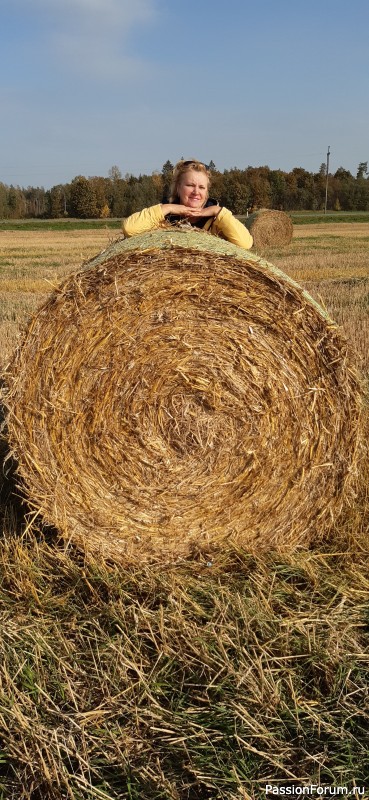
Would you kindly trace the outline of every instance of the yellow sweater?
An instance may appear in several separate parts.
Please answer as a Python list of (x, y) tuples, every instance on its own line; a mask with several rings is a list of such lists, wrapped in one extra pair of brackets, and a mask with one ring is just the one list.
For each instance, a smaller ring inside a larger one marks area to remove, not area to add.
[[(247, 228), (238, 220), (233, 215), (228, 209), (222, 207), (216, 218), (210, 217), (205, 224), (203, 229), (214, 235), (217, 235), (233, 243), (246, 249), (250, 249), (253, 243), (253, 239)], [(128, 238), (141, 233), (159, 228), (165, 220), (161, 205), (162, 204), (158, 204), (135, 213), (123, 220), (122, 227), (124, 235)]]

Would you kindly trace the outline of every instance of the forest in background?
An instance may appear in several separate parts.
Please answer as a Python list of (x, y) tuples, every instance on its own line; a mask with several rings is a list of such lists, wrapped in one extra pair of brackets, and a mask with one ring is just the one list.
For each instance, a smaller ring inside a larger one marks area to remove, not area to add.
[[(270, 208), (291, 211), (305, 210), (318, 211), (324, 209), (327, 191), (327, 209), (334, 211), (369, 211), (369, 184), (368, 161), (359, 163), (356, 176), (340, 166), (334, 174), (328, 174), (324, 162), (316, 174), (297, 166), (290, 172), (272, 170), (267, 166), (228, 169), (220, 172), (211, 161), (212, 181), (210, 193), (221, 205), (228, 207), (234, 214), (244, 214), (251, 210), (259, 208)], [(67, 217), (86, 219), (97, 219), (125, 217), (134, 212), (167, 199), (173, 167), (169, 159), (163, 166), (161, 171), (135, 176), (127, 174), (123, 177), (119, 167), (113, 166), (106, 177), (77, 175), (70, 183), (56, 185), (46, 191), (43, 187), (30, 187), (24, 188), (0, 182), (0, 219), (53, 218)]]

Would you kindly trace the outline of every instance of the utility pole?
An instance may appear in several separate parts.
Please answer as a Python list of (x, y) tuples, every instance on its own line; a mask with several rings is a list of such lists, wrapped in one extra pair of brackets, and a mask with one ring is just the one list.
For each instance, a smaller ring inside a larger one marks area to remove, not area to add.
[(326, 171), (326, 179), (325, 196), (325, 200), (324, 213), (325, 215), (327, 211), (327, 207), (328, 187), (328, 183), (329, 167), (330, 147), (329, 145), (328, 148), (327, 154)]

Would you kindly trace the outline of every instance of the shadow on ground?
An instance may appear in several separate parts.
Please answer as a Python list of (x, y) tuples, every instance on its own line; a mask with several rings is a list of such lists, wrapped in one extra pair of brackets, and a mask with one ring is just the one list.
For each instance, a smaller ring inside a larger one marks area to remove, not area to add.
[[(21, 496), (17, 483), (17, 465), (11, 454), (7, 436), (6, 417), (5, 408), (0, 401), (0, 520), (4, 532), (5, 526), (5, 520), (11, 519), (20, 524), (24, 523), (26, 514), (29, 510)], [(0, 382), (0, 389), (3, 389), (3, 382)]]
[(0, 540), (9, 535), (19, 537), (30, 527), (31, 520), (37, 524), (31, 526), (33, 532), (36, 537), (47, 538), (49, 544), (60, 542), (59, 532), (52, 526), (47, 525), (39, 518), (35, 519), (35, 511), (29, 504), (22, 492), (21, 483), (17, 473), (17, 463), (12, 454), (9, 442), (6, 421), (6, 410), (3, 400), (6, 389), (6, 385), (2, 377), (0, 380)]

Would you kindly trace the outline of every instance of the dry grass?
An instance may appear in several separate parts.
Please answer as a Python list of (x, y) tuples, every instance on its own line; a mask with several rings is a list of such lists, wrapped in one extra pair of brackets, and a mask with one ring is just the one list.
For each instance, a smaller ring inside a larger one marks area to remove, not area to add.
[(369, 379), (369, 287), (368, 258), (369, 224), (358, 224), (295, 226), (293, 243), (287, 248), (268, 248), (263, 255), (282, 268), (309, 291), (327, 310), (330, 315), (339, 323), (351, 344), (356, 362), (365, 380)]
[[(0, 238), (0, 334), (2, 342), (2, 363), (7, 360), (19, 338), (19, 329), (27, 317), (51, 290), (55, 284), (80, 266), (82, 262), (108, 246), (111, 241), (111, 232), (104, 230), (92, 230), (61, 232), (27, 232), (21, 231), (2, 231)], [(325, 292), (320, 294), (316, 285), (322, 281), (368, 278), (367, 258), (369, 235), (369, 224), (342, 223), (319, 225), (295, 225), (292, 243), (286, 247), (272, 247), (260, 249), (260, 254), (281, 268), (302, 285), (307, 285), (311, 293), (329, 306), (329, 284)], [(355, 327), (355, 315), (350, 314), (351, 286), (343, 284), (341, 305), (345, 305), (347, 312), (342, 322), (351, 328)], [(29, 291), (30, 284), (36, 284), (39, 289), (41, 280), (41, 292), (36, 294)]]
[(342, 506), (356, 466), (360, 393), (358, 383), (347, 359), (346, 345), (332, 324), (300, 289), (255, 256), (206, 234), (171, 230), (152, 233), (114, 244), (98, 261), (65, 281), (34, 318), (7, 377), (8, 431), (30, 503), (41, 512), (44, 520), (87, 551), (115, 559), (182, 559), (195, 551), (210, 552), (235, 544), (257, 551), (296, 546), (323, 536)]
[(326, 246), (327, 240), (331, 237), (345, 239), (353, 244), (359, 239), (369, 239), (369, 224), (365, 223), (327, 223), (323, 224), (294, 225), (294, 240), (318, 237), (322, 247)]
[(261, 560), (232, 549), (211, 564), (199, 561), (180, 568), (150, 568), (116, 569), (100, 563), (80, 564), (74, 552), (61, 551), (52, 543), (27, 537), (4, 540), (0, 561), (2, 575), (0, 725), (4, 746), (2, 787), (4, 800), (226, 800), (265, 797), (265, 783), (363, 786), (369, 773), (368, 656), (368, 558), (363, 537), (339, 539), (334, 549), (298, 553), (282, 559), (272, 552)]
[(68, 274), (79, 267), (82, 262), (106, 247), (111, 240), (111, 232), (104, 230), (57, 232), (47, 231), (1, 231), (0, 236), (0, 335), (2, 343), (2, 364), (11, 355), (19, 339), (19, 329), (47, 294)]
[[(284, 557), (272, 552), (260, 559), (236, 548), (209, 562), (198, 557), (180, 566), (137, 567), (126, 570), (100, 561), (84, 563), (72, 549), (59, 547), (52, 531), (38, 532), (10, 494), (12, 483), (3, 483), (0, 506), (3, 536), (0, 557), (0, 800), (258, 800), (265, 797), (265, 783), (297, 785), (316, 783), (328, 788), (369, 784), (369, 708), (368, 685), (369, 643), (369, 461), (362, 464), (361, 482), (356, 500), (341, 519), (332, 540)], [(335, 274), (323, 225), (308, 242), (304, 225), (288, 248), (268, 252), (268, 257), (297, 279), (301, 264), (311, 270), (313, 255), (318, 289), (313, 277), (308, 287), (342, 315), (343, 329), (354, 345), (364, 376), (368, 377), (369, 338), (365, 327), (358, 331), (365, 316), (366, 281), (359, 281), (365, 252), (358, 238), (340, 236), (342, 250), (334, 240), (336, 270)], [(8, 331), (7, 355), (18, 335), (19, 325), (37, 297), (7, 293), (6, 318), (0, 322), (0, 332)], [(77, 265), (82, 244), (79, 240), (70, 261)], [(82, 248), (84, 254), (95, 237), (93, 231)]]

